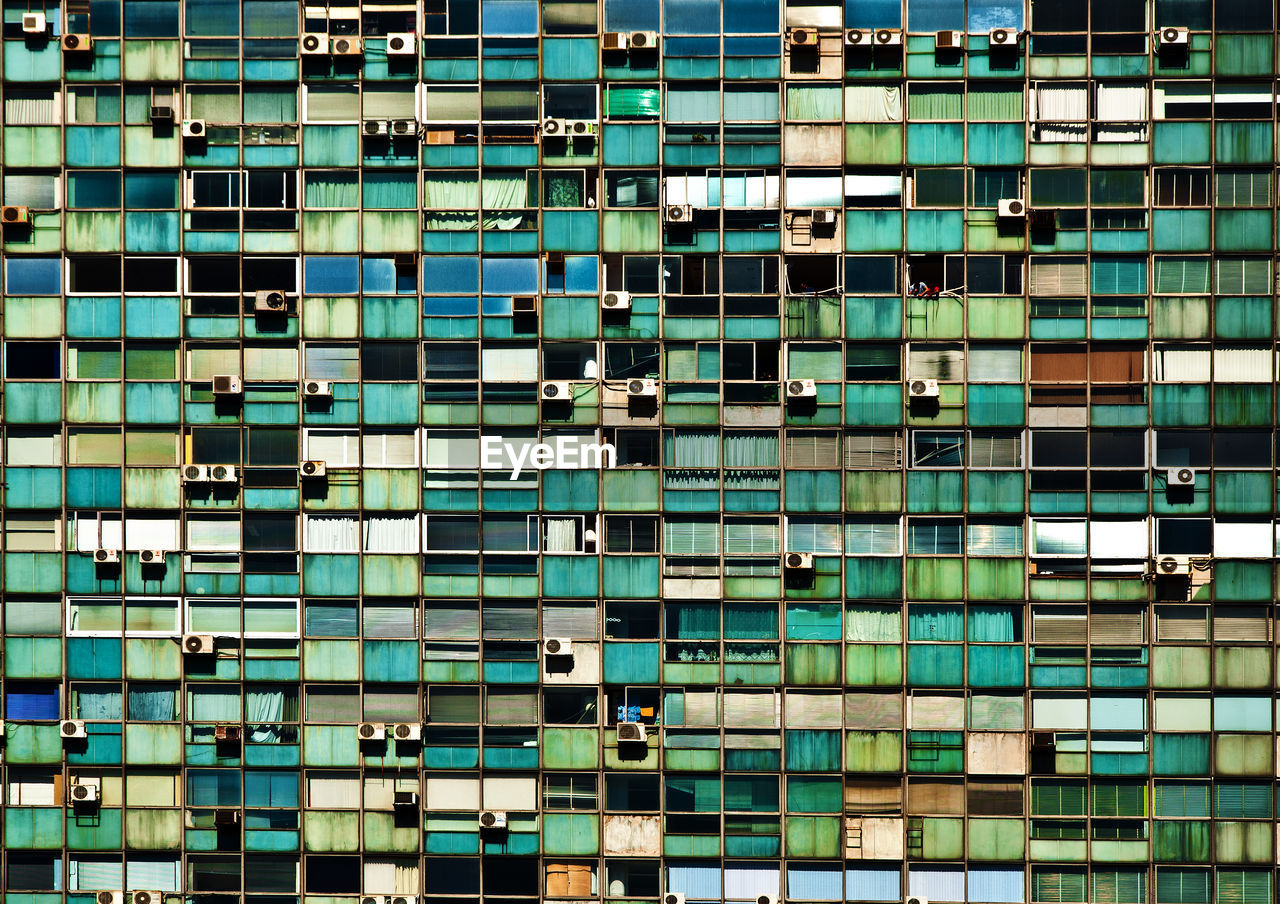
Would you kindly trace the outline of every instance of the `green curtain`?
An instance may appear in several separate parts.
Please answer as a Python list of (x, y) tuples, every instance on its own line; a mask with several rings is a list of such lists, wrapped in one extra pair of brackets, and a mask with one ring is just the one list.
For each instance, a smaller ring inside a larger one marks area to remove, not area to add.
[(791, 122), (802, 121), (838, 121), (842, 118), (841, 101), (841, 91), (839, 86), (788, 85), (786, 89), (786, 104), (787, 120)]
[(1023, 94), (1020, 86), (1010, 88), (990, 86), (976, 86), (970, 85), (968, 93), (968, 120), (972, 122), (991, 121), (1020, 121), (1024, 120), (1023, 107)]
[(324, 208), (356, 208), (360, 206), (358, 177), (354, 172), (322, 171), (310, 171), (306, 174), (304, 186), (304, 207), (311, 209)]
[(778, 436), (774, 433), (753, 432), (755, 433), (726, 433), (723, 438), (724, 452), (724, 463), (726, 468), (751, 467), (779, 468)]
[(683, 468), (719, 468), (720, 443), (718, 434), (713, 432), (670, 431), (664, 435), (663, 462), (666, 467)]
[(690, 603), (668, 602), (665, 607), (665, 635), (666, 639), (687, 640), (718, 639), (720, 635), (720, 611), (718, 606), (713, 603)]
[(949, 606), (912, 604), (908, 612), (908, 640), (946, 641), (960, 641), (964, 640), (963, 608), (959, 606)]
[(777, 639), (779, 635), (779, 619), (777, 607), (771, 603), (762, 603), (725, 601), (723, 606), (724, 628), (724, 639)]
[(1017, 640), (1014, 622), (1015, 615), (1020, 614), (1020, 610), (1001, 606), (971, 605), (968, 610), (968, 639), (972, 642), (1012, 642)]
[(604, 103), (606, 117), (629, 118), (657, 118), (660, 113), (660, 89), (656, 87), (610, 86), (605, 88)]

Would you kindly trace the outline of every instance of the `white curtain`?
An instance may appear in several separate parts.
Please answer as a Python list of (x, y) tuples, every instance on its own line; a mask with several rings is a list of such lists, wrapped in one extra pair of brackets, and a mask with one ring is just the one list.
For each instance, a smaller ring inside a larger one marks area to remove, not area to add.
[(346, 552), (353, 553), (359, 551), (359, 531), (357, 519), (352, 516), (327, 516), (305, 515), (304, 520), (304, 551), (309, 552)]
[(844, 188), (842, 176), (796, 176), (788, 175), (785, 179), (785, 200), (787, 208), (838, 207), (843, 206), (843, 192)]
[(849, 122), (900, 122), (903, 117), (903, 105), (901, 88), (897, 86), (869, 85), (855, 85), (845, 87), (845, 120)]
[(1143, 85), (1132, 85), (1098, 84), (1097, 89), (1097, 100), (1096, 119), (1103, 122), (1123, 122), (1127, 123), (1144, 122), (1148, 115), (1147, 88)]
[(57, 124), (59, 120), (58, 112), (59, 104), (59, 96), (56, 92), (38, 93), (14, 92), (4, 99), (4, 122), (9, 125), (26, 125)]
[(418, 870), (416, 865), (398, 861), (383, 861), (366, 859), (364, 863), (364, 883), (362, 887), (365, 892), (376, 892), (400, 895), (416, 895), (419, 891)]
[(546, 552), (577, 552), (577, 537), (576, 526), (577, 518), (559, 518), (545, 517), (544, 521), (546, 528)]
[(1039, 83), (1033, 87), (1032, 95), (1033, 103), (1032, 114), (1035, 121), (1059, 123), (1064, 122), (1088, 122), (1088, 88), (1083, 84), (1070, 83), (1065, 84)]
[(1029, 280), (1031, 295), (1058, 295), (1079, 296), (1087, 293), (1088, 277), (1087, 265), (1083, 259), (1075, 258), (1048, 258), (1043, 260), (1033, 259), (1031, 262)]
[(1218, 382), (1272, 382), (1272, 356), (1267, 348), (1258, 348), (1214, 348), (1213, 353), (1213, 381)]
[(419, 530), (419, 521), (416, 515), (407, 516), (370, 516), (365, 519), (363, 525), (363, 548), (366, 553), (411, 553), (420, 551)]
[(704, 175), (692, 175), (688, 176), (668, 176), (665, 180), (665, 204), (689, 204), (695, 207), (704, 208), (710, 206), (708, 199), (708, 178)]
[(1154, 379), (1158, 382), (1208, 382), (1210, 375), (1210, 351), (1206, 348), (1156, 346), (1153, 351), (1153, 363)]

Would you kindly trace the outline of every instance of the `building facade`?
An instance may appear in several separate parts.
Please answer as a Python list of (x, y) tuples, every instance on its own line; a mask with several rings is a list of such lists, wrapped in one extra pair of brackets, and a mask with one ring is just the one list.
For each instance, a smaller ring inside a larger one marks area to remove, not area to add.
[(474, 0), (297, 5), (285, 0), (4, 0), (0, 273), (3, 288), (2, 821), (4, 904), (384, 904), (970, 902), (986, 904), (1271, 904), (1276, 898), (1276, 209), (1277, 18), (1274, 0)]

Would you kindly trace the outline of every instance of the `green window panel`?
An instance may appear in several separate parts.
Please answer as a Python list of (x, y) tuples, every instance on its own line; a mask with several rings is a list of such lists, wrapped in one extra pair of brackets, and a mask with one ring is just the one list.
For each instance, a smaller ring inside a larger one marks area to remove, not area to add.
[[(380, 812), (365, 812), (363, 820), (363, 849), (370, 852), (389, 852), (405, 854), (416, 854), (419, 847), (418, 835), (419, 831), (416, 825), (397, 825), (395, 814)], [(246, 849), (248, 839), (246, 834)]]
[(908, 123), (906, 127), (907, 165), (918, 166), (958, 164), (963, 163), (964, 145), (964, 126), (959, 123)]
[(849, 164), (894, 166), (903, 164), (903, 125), (899, 123), (866, 123), (864, 124), (846, 124), (845, 129), (845, 162)]
[(901, 686), (903, 677), (902, 658), (902, 649), (900, 645), (877, 644), (872, 645), (848, 644), (845, 648), (845, 684), (849, 686)]
[(13, 850), (58, 849), (64, 846), (64, 812), (61, 808), (43, 807), (7, 807), (4, 813), (4, 831), (6, 848)]
[(1214, 587), (1216, 598), (1221, 601), (1259, 601), (1271, 599), (1274, 567), (1271, 563), (1255, 561), (1241, 561), (1223, 560), (1215, 563), (1214, 578)]
[(1025, 126), (1021, 123), (973, 123), (968, 126), (968, 162), (970, 166), (999, 166), (1020, 165), (1025, 162)]
[[(335, 811), (309, 810), (304, 812), (304, 849), (309, 852), (335, 852), (359, 850), (361, 815), (359, 811)], [(354, 739), (354, 733), (348, 730), (348, 734)]]
[(964, 221), (964, 212), (960, 210), (912, 210), (907, 212), (906, 223), (906, 247), (909, 252), (928, 252), (959, 251), (963, 249)]
[(1259, 647), (1228, 647), (1216, 646), (1213, 651), (1214, 665), (1214, 687), (1220, 688), (1267, 689), (1272, 685), (1272, 655), (1270, 650)]
[(957, 644), (909, 644), (907, 650), (907, 682), (908, 686), (927, 687), (946, 687), (963, 686), (964, 654), (964, 646)]
[(1214, 50), (1215, 76), (1272, 76), (1275, 72), (1275, 52), (1271, 36), (1266, 34), (1215, 34)]
[(786, 496), (786, 510), (794, 512), (838, 512), (840, 508), (840, 473), (833, 471), (793, 471), (787, 471), (785, 484)]
[(909, 599), (924, 599), (945, 600), (962, 598), (963, 586), (963, 560), (958, 558), (950, 559), (917, 558), (913, 556), (906, 561), (906, 594)]
[(900, 772), (902, 768), (902, 750), (903, 734), (899, 731), (864, 732), (859, 731), (848, 731), (845, 740), (845, 770), (851, 772)]
[(544, 769), (599, 769), (599, 733), (597, 729), (556, 728), (548, 727), (543, 729)]
[[(906, 319), (908, 331), (908, 338), (958, 338), (963, 335), (964, 321), (964, 303), (960, 298), (924, 299), (908, 298)], [(910, 226), (921, 221), (915, 219), (914, 214), (908, 222)]]
[[(602, 142), (603, 162), (605, 166), (651, 166), (658, 164), (659, 140), (659, 128), (657, 124), (608, 124), (603, 131)], [(651, 103), (641, 98), (636, 98), (636, 103), (647, 104)], [(606, 105), (611, 110), (612, 99), (607, 95)]]
[(1265, 163), (1271, 161), (1274, 135), (1272, 126), (1265, 122), (1240, 122), (1231, 121), (1216, 123), (1214, 161), (1219, 164), (1232, 164)]
[(968, 651), (969, 684), (973, 687), (1022, 687), (1026, 684), (1025, 667), (1025, 651), (1021, 645), (994, 645), (990, 646), (969, 646)]
[(838, 777), (786, 776), (786, 809), (793, 813), (841, 813), (843, 809), (843, 794), (842, 785)]
[(591, 856), (599, 854), (600, 818), (597, 814), (546, 813), (541, 816), (543, 853), (547, 855)]
[(1219, 384), (1214, 386), (1214, 424), (1222, 426), (1270, 425), (1274, 419), (1273, 388), (1271, 384), (1239, 384), (1225, 385)]
[(797, 816), (787, 815), (784, 832), (786, 856), (796, 858), (838, 858), (844, 843), (841, 821), (838, 817), (804, 816)]
[(1210, 900), (1210, 878), (1209, 871), (1204, 869), (1182, 869), (1165, 867), (1156, 870), (1156, 884), (1155, 891), (1157, 904), (1207, 904)]
[(808, 686), (834, 686), (840, 683), (841, 648), (839, 644), (804, 643), (786, 643), (785, 660), (785, 677), (787, 685)]
[(4, 674), (6, 678), (59, 678), (62, 672), (62, 657), (61, 640), (57, 638), (9, 637), (4, 640)]
[(840, 753), (841, 739), (839, 730), (789, 729), (785, 731), (785, 769), (790, 772), (834, 772), (841, 770), (841, 757)]
[(62, 472), (55, 468), (22, 468), (14, 467), (6, 470), (5, 475), (4, 498), (6, 507), (15, 509), (30, 508), (60, 508), (62, 497)]
[(897, 599), (901, 596), (903, 583), (902, 560), (896, 557), (888, 558), (846, 558), (845, 592), (850, 599)]
[(599, 73), (600, 53), (597, 40), (589, 38), (572, 38), (570, 39), (546, 39), (542, 41), (542, 58), (543, 78), (584, 80), (597, 78)]
[(1214, 766), (1215, 775), (1222, 776), (1267, 775), (1271, 773), (1273, 752), (1269, 735), (1255, 734), (1238, 734), (1223, 733), (1215, 735)]
[(1270, 297), (1245, 298), (1241, 297), (1217, 298), (1214, 303), (1214, 334), (1217, 338), (1230, 339), (1268, 339), (1272, 333), (1272, 301)]
[(1207, 426), (1209, 421), (1209, 386), (1197, 384), (1156, 384), (1151, 387), (1152, 397), (1152, 422), (1156, 427), (1177, 426)]
[(1160, 646), (1152, 649), (1152, 682), (1155, 687), (1198, 689), (1207, 688), (1209, 684), (1210, 658), (1208, 649), (1192, 647), (1170, 647)]
[(952, 471), (933, 471), (909, 470), (906, 475), (907, 479), (907, 511), (914, 513), (941, 513), (961, 511), (963, 506), (963, 472), (958, 470)]
[(1272, 210), (1240, 210), (1217, 210), (1214, 214), (1214, 251), (1266, 251), (1274, 247), (1275, 234)]
[(418, 557), (414, 556), (374, 555), (364, 555), (361, 560), (364, 594), (370, 596), (396, 596), (417, 595), (420, 589), (419, 573), (420, 569)]
[(1152, 857), (1156, 862), (1205, 863), (1210, 861), (1211, 840), (1210, 825), (1208, 821), (1172, 821), (1154, 820), (1152, 827)]
[(131, 848), (142, 850), (162, 850), (176, 851), (180, 849), (183, 829), (183, 811), (176, 809), (145, 809), (129, 808), (124, 810), (123, 829)]
[(1211, 159), (1210, 153), (1212, 147), (1210, 124), (1206, 122), (1165, 122), (1153, 123), (1152, 136), (1153, 159), (1156, 164), (1185, 164), (1208, 163)]
[[(964, 745), (962, 732), (936, 731), (907, 731), (907, 771), (918, 773), (956, 773), (964, 771)], [(941, 859), (947, 859), (947, 854), (941, 854)]]

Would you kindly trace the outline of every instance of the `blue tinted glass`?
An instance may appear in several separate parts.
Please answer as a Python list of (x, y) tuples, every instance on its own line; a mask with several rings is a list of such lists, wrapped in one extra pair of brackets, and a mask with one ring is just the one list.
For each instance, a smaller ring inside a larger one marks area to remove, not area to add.
[(50, 687), (9, 688), (5, 694), (5, 715), (8, 720), (52, 720), (60, 718), (59, 695), (57, 685)]
[(900, 28), (902, 23), (901, 0), (845, 0), (845, 23), (846, 27), (871, 28)]
[(125, 174), (125, 206), (132, 209), (147, 208), (175, 208), (178, 203), (178, 178), (176, 174), (164, 173), (138, 173), (134, 172)]
[(663, 31), (667, 34), (720, 34), (720, 4), (715, 0), (680, 0), (680, 2), (664, 4), (664, 22)]
[(479, 291), (478, 259), (468, 257), (438, 257), (433, 256), (424, 259), (423, 285), (430, 287), (435, 291), (462, 294), (473, 294)]
[(5, 262), (5, 293), (15, 295), (58, 295), (61, 290), (61, 264), (57, 258), (7, 258)]
[(126, 0), (124, 7), (125, 37), (179, 37), (177, 0)]
[(389, 294), (394, 292), (396, 287), (396, 281), (394, 261), (390, 259), (364, 259), (362, 263), (362, 292), (370, 294)]
[(910, 0), (908, 7), (908, 30), (914, 32), (935, 32), (939, 30), (964, 29), (964, 0)]
[(121, 193), (120, 176), (119, 172), (81, 171), (73, 171), (67, 173), (68, 206), (72, 208), (119, 208), (121, 204)]
[(354, 257), (307, 257), (304, 262), (304, 292), (318, 294), (355, 294), (358, 290), (358, 259)]
[(476, 316), (479, 311), (479, 302), (477, 297), (423, 297), (424, 316)]
[(595, 294), (598, 290), (598, 280), (599, 266), (597, 258), (590, 256), (568, 257), (565, 262), (565, 291), (570, 294)]
[(534, 258), (516, 258), (512, 259), (488, 259), (482, 261), (484, 289), (486, 293), (509, 294), (534, 294), (538, 292), (539, 262)]
[(968, 32), (973, 33), (982, 33), (998, 27), (1008, 28), (1021, 31), (1023, 27), (1023, 5), (1021, 0), (969, 0), (968, 13)]
[(775, 33), (779, 31), (779, 5), (777, 0), (724, 0), (723, 18), (725, 33)]
[(655, 31), (659, 29), (659, 5), (657, 0), (605, 0), (605, 28), (610, 31), (631, 31), (644, 30)]
[(486, 36), (525, 35), (535, 35), (538, 31), (538, 8), (536, 0), (482, 0), (482, 34)]

